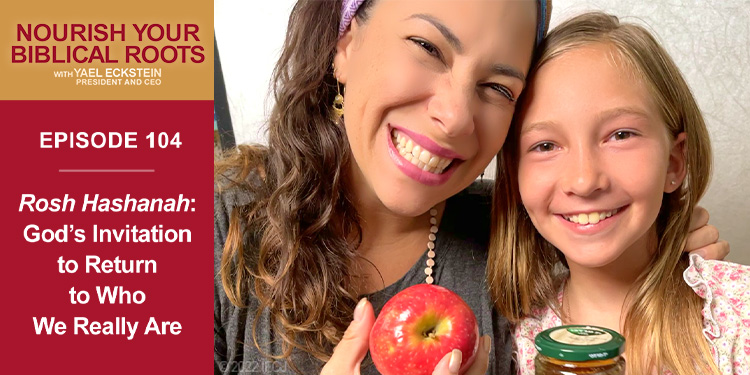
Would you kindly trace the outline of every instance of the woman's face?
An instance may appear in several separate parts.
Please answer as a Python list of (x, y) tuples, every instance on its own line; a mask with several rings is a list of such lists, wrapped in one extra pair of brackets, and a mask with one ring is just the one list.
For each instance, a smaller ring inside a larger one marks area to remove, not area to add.
[(379, 0), (369, 11), (369, 17), (364, 24), (354, 21), (350, 31), (339, 41), (335, 64), (337, 78), (346, 85), (344, 121), (354, 160), (351, 172), (357, 199), (364, 202), (378, 202), (391, 211), (403, 215), (414, 216), (422, 213), (468, 186), (483, 170), (500, 149), (505, 139), (517, 99), (524, 87), (536, 33), (536, 1), (493, 1)]
[(616, 260), (638, 262), (647, 261), (650, 250), (648, 239), (660, 209), (664, 192), (675, 191), (684, 177), (683, 147), (684, 133), (672, 141), (647, 88), (625, 68), (608, 45), (595, 44), (575, 49), (553, 59), (539, 69), (529, 87), (528, 102), (522, 113), (519, 149), (519, 187), (523, 203), (537, 230), (566, 256), (568, 263), (591, 268), (604, 266)]

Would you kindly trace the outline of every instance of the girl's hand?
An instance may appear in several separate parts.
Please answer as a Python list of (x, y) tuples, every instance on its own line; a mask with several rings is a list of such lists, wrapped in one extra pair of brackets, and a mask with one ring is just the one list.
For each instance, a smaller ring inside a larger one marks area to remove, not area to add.
[(723, 240), (719, 240), (719, 232), (717, 228), (708, 224), (709, 219), (709, 215), (707, 210), (697, 205), (691, 217), (690, 232), (688, 236), (685, 251), (698, 254), (705, 259), (718, 260), (722, 260), (729, 254), (730, 250), (729, 243)]
[(331, 358), (322, 369), (321, 375), (360, 375), (360, 367), (369, 347), (369, 338), (370, 332), (375, 320), (374, 313), (372, 306), (364, 297), (357, 305), (354, 311), (354, 318), (345, 332), (342, 339), (335, 348)]
[[(491, 347), (491, 341), (490, 336), (486, 335), (481, 338), (477, 353), (473, 363), (462, 375), (484, 375), (487, 371), (489, 359), (489, 354)], [(453, 352), (446, 354), (437, 365), (432, 375), (458, 375), (462, 360), (461, 350), (453, 350)]]

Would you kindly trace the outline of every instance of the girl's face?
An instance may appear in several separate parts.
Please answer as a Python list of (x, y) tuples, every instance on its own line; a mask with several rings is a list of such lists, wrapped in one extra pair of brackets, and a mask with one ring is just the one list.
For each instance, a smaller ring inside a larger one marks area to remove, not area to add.
[(380, 0), (369, 10), (370, 16), (364, 24), (354, 21), (350, 31), (340, 40), (334, 62), (337, 78), (346, 85), (344, 121), (353, 156), (351, 173), (357, 199), (366, 202), (379, 202), (392, 212), (412, 216), (420, 214), (469, 185), (483, 170), (500, 149), (505, 139), (518, 97), (524, 88), (536, 32), (536, 1), (490, 1)]
[(522, 115), (519, 150), (519, 187), (523, 203), (533, 223), (542, 236), (564, 253), (569, 264), (592, 268), (604, 266), (616, 260), (643, 262), (656, 245), (648, 242), (661, 206), (663, 194), (676, 190), (684, 177), (684, 133), (672, 140), (645, 85), (626, 68), (609, 45), (595, 44), (575, 49), (553, 59), (540, 68), (529, 88), (529, 99)]

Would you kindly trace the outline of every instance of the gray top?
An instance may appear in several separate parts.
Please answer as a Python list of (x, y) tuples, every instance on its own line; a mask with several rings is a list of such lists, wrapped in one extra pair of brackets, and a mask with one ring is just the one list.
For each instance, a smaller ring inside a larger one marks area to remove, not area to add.
[[(507, 320), (494, 311), (485, 280), (485, 273), (490, 217), (491, 184), (476, 182), (455, 196), (448, 199), (435, 243), (436, 249), (434, 272), (435, 284), (448, 288), (459, 294), (473, 310), (477, 318), (481, 335), (489, 334), (493, 341), (488, 374), (512, 374), (511, 351), (512, 339)], [(215, 374), (294, 374), (292, 368), (283, 361), (274, 361), (264, 357), (257, 351), (252, 338), (252, 323), (259, 302), (250, 296), (247, 309), (241, 309), (231, 304), (223, 290), (219, 276), (215, 280), (215, 329)], [(228, 214), (237, 204), (248, 203), (249, 194), (235, 191), (226, 191), (220, 195), (215, 193), (215, 232), (214, 237), (215, 275), (219, 272), (218, 267), (228, 227)], [(424, 265), (427, 258), (425, 253), (400, 280), (382, 290), (367, 296), (373, 305), (376, 315), (388, 299), (406, 287), (425, 282)], [(295, 364), (305, 374), (318, 374), (323, 363), (301, 351), (295, 351), (292, 356)], [(274, 334), (269, 325), (269, 316), (266, 309), (259, 320), (257, 334), (260, 342), (271, 342)], [(379, 374), (368, 357), (363, 365), (362, 375)], [(273, 342), (270, 346), (273, 355), (281, 355), (281, 345)]]

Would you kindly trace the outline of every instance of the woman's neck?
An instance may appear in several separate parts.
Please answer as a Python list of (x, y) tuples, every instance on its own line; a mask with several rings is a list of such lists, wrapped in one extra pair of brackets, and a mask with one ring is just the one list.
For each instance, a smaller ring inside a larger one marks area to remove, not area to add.
[[(428, 236), (430, 232), (430, 215), (429, 210), (415, 217), (399, 215), (389, 210), (379, 201), (366, 204), (359, 200), (356, 204), (362, 230), (362, 237), (357, 251), (360, 256), (359, 261), (353, 271), (359, 280), (357, 287), (359, 294), (367, 294), (380, 290), (402, 278), (406, 273), (421, 257), (427, 249)], [(436, 218), (439, 225), (445, 206), (445, 202), (441, 202), (435, 206), (438, 212)]]
[(572, 263), (568, 263), (570, 270), (570, 277), (565, 286), (563, 298), (562, 313), (566, 324), (582, 324), (602, 326), (621, 332), (624, 315), (627, 310), (629, 294), (638, 278), (648, 265), (657, 246), (657, 236), (653, 227), (649, 232), (630, 247), (616, 260), (602, 267), (587, 267)]

